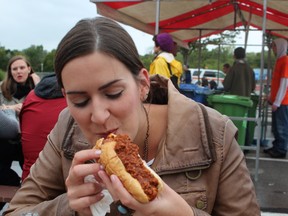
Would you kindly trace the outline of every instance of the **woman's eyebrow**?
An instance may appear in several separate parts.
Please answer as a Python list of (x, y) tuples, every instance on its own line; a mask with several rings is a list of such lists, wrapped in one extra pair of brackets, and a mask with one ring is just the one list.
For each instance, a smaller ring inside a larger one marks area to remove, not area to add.
[(68, 91), (64, 93), (68, 94), (66, 95), (77, 94), (85, 94), (85, 92), (79, 91)]
[[(107, 88), (115, 83), (119, 82), (120, 80), (121, 82), (121, 79), (118, 79), (114, 80), (110, 82), (109, 82), (106, 84), (100, 87), (99, 86), (99, 90), (103, 90), (103, 89)], [(67, 91), (66, 94), (85, 94), (85, 92), (81, 91)]]
[(121, 79), (118, 79), (114, 80), (110, 82), (109, 82), (106, 84), (100, 87), (99, 86), (99, 90), (103, 90), (103, 89), (107, 88), (115, 83), (119, 82), (120, 80), (121, 82)]

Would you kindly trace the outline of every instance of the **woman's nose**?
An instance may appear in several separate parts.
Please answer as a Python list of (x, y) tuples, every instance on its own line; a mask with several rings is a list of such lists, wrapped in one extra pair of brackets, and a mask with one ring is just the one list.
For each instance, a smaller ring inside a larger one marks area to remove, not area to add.
[(93, 100), (92, 104), (91, 119), (92, 123), (93, 122), (100, 125), (103, 124), (105, 124), (110, 115), (109, 109), (105, 106), (107, 105), (98, 102), (94, 102)]

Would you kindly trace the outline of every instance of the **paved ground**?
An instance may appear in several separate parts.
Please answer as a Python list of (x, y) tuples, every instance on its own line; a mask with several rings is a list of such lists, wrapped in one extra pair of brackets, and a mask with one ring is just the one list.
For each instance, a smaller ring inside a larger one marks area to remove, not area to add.
[[(277, 215), (288, 215), (288, 185), (287, 181), (288, 173), (288, 156), (284, 159), (274, 159), (270, 158), (267, 154), (263, 153), (263, 149), (272, 146), (272, 142), (274, 138), (271, 132), (271, 111), (268, 111), (268, 116), (266, 124), (267, 129), (262, 131), (263, 134), (265, 134), (265, 142), (260, 143), (267, 146), (263, 147), (265, 146), (260, 147), (259, 163), (258, 176), (258, 181), (254, 181), (257, 196), (260, 207), (262, 211), (267, 212), (272, 212), (279, 213)], [(256, 151), (251, 151), (247, 152), (246, 157), (247, 165), (250, 171), (252, 177), (254, 180), (256, 168), (255, 166), (256, 158)], [(259, 131), (256, 126), (254, 134), (254, 138), (258, 138)], [(267, 215), (263, 213), (262, 215)]]
[[(260, 207), (262, 211), (266, 212), (270, 212), (285, 213), (288, 215), (288, 192), (287, 175), (288, 159), (282, 160), (272, 160), (265, 156), (261, 156), (259, 161), (258, 180), (257, 182), (254, 181), (257, 196)], [(255, 158), (251, 157), (252, 156), (247, 156), (247, 165), (253, 178), (255, 174)]]

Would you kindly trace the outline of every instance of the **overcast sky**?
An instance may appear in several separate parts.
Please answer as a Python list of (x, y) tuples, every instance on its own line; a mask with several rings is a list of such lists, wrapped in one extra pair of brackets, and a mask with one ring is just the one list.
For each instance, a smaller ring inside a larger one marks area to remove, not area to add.
[[(7, 49), (16, 49), (20, 50), (25, 49), (33, 45), (43, 45), (44, 49), (50, 51), (56, 48), (62, 38), (80, 19), (93, 17), (97, 16), (96, 5), (88, 0), (0, 0), (0, 46), (4, 46)], [(152, 36), (137, 30), (131, 27), (123, 25), (130, 34), (135, 42), (139, 52), (142, 55), (151, 51), (153, 47)]]
[[(25, 49), (33, 45), (43, 45), (44, 49), (50, 51), (57, 48), (58, 44), (64, 35), (74, 26), (76, 22), (83, 18), (88, 18), (97, 16), (96, 5), (88, 0), (0, 0), (0, 46), (3, 46), (7, 49), (15, 49), (20, 50)], [(136, 45), (138, 50), (141, 55), (152, 52), (153, 47), (152, 36), (137, 30), (131, 27), (122, 25), (130, 33)], [(259, 32), (254, 36), (255, 32), (251, 32), (248, 42), (254, 44), (256, 43), (261, 44), (262, 38)], [(248, 47), (247, 51), (260, 51), (262, 47)], [(237, 42), (244, 44), (244, 35)]]

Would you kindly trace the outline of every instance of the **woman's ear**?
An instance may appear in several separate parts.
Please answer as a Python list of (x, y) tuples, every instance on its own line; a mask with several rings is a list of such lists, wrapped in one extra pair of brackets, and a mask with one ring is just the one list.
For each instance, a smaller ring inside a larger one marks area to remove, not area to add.
[(150, 76), (148, 71), (146, 70), (148, 69), (142, 68), (140, 72), (139, 71), (140, 87), (140, 97), (142, 101), (145, 101), (149, 93), (150, 89)]
[(148, 71), (146, 70), (148, 69), (142, 68), (139, 73), (139, 75), (140, 81), (142, 85), (150, 87), (150, 75)]
[(64, 88), (61, 88), (62, 93), (65, 98), (66, 98), (66, 94)]

